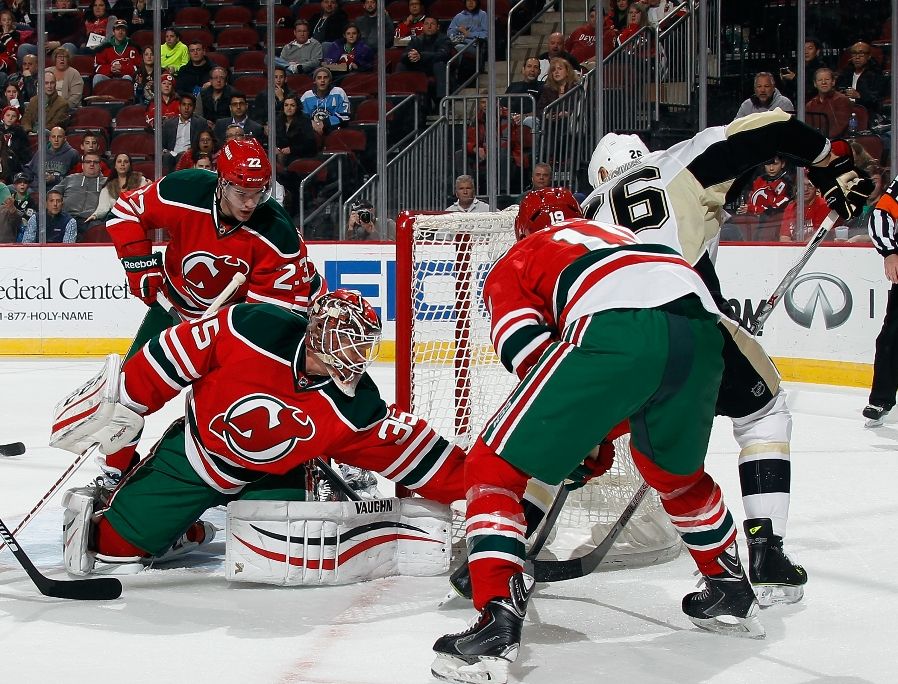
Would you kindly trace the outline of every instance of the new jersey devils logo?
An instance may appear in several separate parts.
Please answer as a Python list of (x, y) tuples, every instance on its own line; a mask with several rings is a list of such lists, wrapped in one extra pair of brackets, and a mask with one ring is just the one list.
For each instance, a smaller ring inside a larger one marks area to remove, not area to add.
[(208, 306), (224, 289), (236, 273), (249, 274), (249, 265), (241, 259), (230, 255), (220, 256), (205, 252), (195, 252), (186, 257), (182, 264), (182, 270), (185, 288), (194, 299), (196, 303)]
[(316, 433), (314, 422), (301, 409), (290, 406), (275, 397), (263, 394), (254, 394), (237, 400), (223, 413), (216, 416), (209, 425), (210, 430), (224, 441), (234, 453), (253, 463), (268, 463), (278, 460), (290, 452), (298, 441), (310, 441)]

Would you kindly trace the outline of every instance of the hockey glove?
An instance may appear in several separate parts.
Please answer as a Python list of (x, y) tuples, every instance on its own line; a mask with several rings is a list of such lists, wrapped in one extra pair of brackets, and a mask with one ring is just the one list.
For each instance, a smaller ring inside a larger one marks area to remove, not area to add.
[(568, 477), (563, 485), (570, 491), (579, 489), (592, 479), (599, 477), (608, 471), (612, 466), (615, 453), (613, 442), (605, 440), (598, 445)]
[(832, 144), (832, 152), (837, 156), (825, 167), (813, 166), (808, 168), (808, 177), (812, 184), (818, 189), (830, 208), (844, 220), (859, 215), (874, 187), (873, 181), (868, 178), (867, 174), (855, 167), (851, 149), (844, 140), (835, 140)]
[(162, 254), (157, 252), (140, 256), (126, 256), (121, 259), (127, 278), (130, 291), (133, 295), (139, 297), (145, 304), (149, 306), (156, 302), (157, 295), (165, 283), (165, 278), (162, 265)]

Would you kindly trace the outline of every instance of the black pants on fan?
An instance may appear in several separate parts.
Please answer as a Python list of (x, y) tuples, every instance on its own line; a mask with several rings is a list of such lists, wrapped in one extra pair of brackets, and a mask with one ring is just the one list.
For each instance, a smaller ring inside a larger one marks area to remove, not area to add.
[(876, 340), (875, 351), (873, 381), (868, 403), (890, 409), (896, 404), (896, 391), (898, 391), (898, 285), (893, 284), (889, 292), (883, 326)]

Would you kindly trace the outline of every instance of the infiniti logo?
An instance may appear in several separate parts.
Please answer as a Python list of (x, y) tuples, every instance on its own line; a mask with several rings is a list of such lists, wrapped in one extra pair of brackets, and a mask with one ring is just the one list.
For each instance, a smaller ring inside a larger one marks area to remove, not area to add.
[(817, 309), (821, 309), (826, 329), (836, 328), (846, 322), (852, 311), (852, 297), (849, 287), (841, 280), (831, 275), (822, 273), (808, 273), (797, 278), (784, 297), (785, 310), (791, 319), (801, 326), (810, 329)]

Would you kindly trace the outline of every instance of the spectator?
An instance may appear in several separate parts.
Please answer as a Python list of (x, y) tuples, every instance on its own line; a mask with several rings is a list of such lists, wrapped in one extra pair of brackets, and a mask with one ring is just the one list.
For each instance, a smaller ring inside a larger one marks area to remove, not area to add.
[[(64, 202), (62, 193), (55, 188), (47, 191), (46, 206), (46, 243), (75, 243), (77, 236), (77, 223), (69, 214), (62, 211)], [(37, 243), (38, 237), (38, 228), (37, 213), (35, 212), (28, 220), (22, 239), (22, 243), (29, 244)]]
[(327, 66), (332, 70), (344, 70), (348, 73), (355, 71), (366, 72), (371, 70), (374, 62), (374, 55), (370, 47), (360, 40), (360, 33), (355, 24), (350, 23), (345, 28), (342, 40), (331, 43), (324, 52), (322, 64)]
[[(46, 27), (47, 39), (45, 43), (45, 49), (48, 55), (58, 47), (66, 47), (71, 54), (76, 54), (79, 46), (85, 43), (83, 18), (80, 12), (71, 10), (75, 9), (75, 0), (54, 0), (53, 6), (46, 18)], [(20, 64), (26, 54), (37, 55), (37, 48), (36, 44), (22, 43), (18, 49), (18, 60)]]
[(434, 77), (436, 83), (435, 88), (435, 98), (438, 103), (447, 93), (446, 70), (446, 62), (450, 59), (452, 52), (451, 44), (447, 36), (441, 33), (438, 21), (432, 17), (424, 18), (423, 34), (412, 37), (400, 61), (395, 67), (395, 71), (419, 71)]
[(140, 104), (147, 104), (154, 100), (154, 68), (155, 56), (153, 46), (147, 45), (141, 52), (141, 61), (137, 69), (135, 77), (135, 103)]
[(165, 30), (164, 37), (164, 42), (161, 48), (161, 68), (175, 74), (179, 72), (180, 68), (187, 64), (190, 60), (187, 46), (180, 41), (180, 33), (175, 29), (170, 27)]
[(445, 211), (450, 212), (480, 213), (489, 211), (489, 205), (481, 201), (475, 197), (474, 180), (470, 175), (461, 175), (456, 178), (455, 187), (456, 202), (447, 207)]
[[(540, 60), (534, 57), (531, 57), (525, 60), (522, 69), (523, 80), (513, 82), (508, 85), (505, 91), (506, 94), (530, 94), (534, 99), (534, 104), (539, 101), (542, 90), (544, 85), (543, 81), (537, 80), (541, 69)], [(532, 114), (531, 110), (531, 106), (526, 103), (522, 104), (517, 98), (510, 99), (509, 108), (513, 113), (519, 114), (523, 112), (527, 114)]]
[(20, 118), (24, 108), (23, 99), (17, 86), (10, 81), (4, 88), (2, 100), (0, 103), (4, 107), (11, 107), (15, 109), (19, 112)]
[(87, 219), (85, 223), (89, 224), (97, 220), (105, 221), (109, 212), (123, 191), (136, 189), (150, 183), (140, 172), (133, 170), (132, 162), (130, 156), (125, 153), (120, 153), (115, 156), (114, 163), (114, 170), (106, 178), (105, 186), (99, 196), (99, 200), (91, 215)]
[(58, 93), (68, 104), (72, 111), (80, 106), (83, 95), (84, 81), (79, 71), (70, 66), (70, 55), (66, 48), (60, 47), (53, 51), (53, 65), (48, 67), (46, 71), (52, 73), (56, 82), (56, 88)]
[(222, 147), (223, 147), (229, 142), (234, 139), (243, 140), (247, 138), (247, 135), (239, 124), (231, 124), (226, 127), (224, 141)]
[(660, 25), (668, 16), (672, 15), (678, 3), (673, 2), (670, 0), (646, 0), (646, 18), (649, 26), (657, 30)]
[[(152, 27), (153, 15), (152, 9), (148, 7), (148, 0), (134, 0), (133, 8), (129, 17), (129, 34), (133, 34), (134, 31), (147, 28)], [(170, 8), (175, 3), (170, 3)]]
[(747, 214), (764, 217), (765, 222), (774, 221), (780, 225), (780, 219), (793, 194), (793, 181), (786, 167), (785, 160), (778, 155), (765, 162), (762, 166), (762, 171), (753, 180), (744, 203), (737, 209), (737, 214)]
[(323, 135), (327, 132), (343, 125), (349, 118), (349, 98), (343, 89), (334, 85), (330, 70), (326, 67), (320, 67), (313, 73), (313, 86), (302, 95), (301, 100), (303, 111), (311, 120), (313, 128), (318, 135)]
[(101, 152), (99, 135), (92, 132), (88, 132), (83, 135), (80, 147), (80, 156), (77, 163), (72, 168), (69, 173), (83, 173), (83, 165), (81, 161), (86, 155), (96, 155), (100, 157), (100, 172), (103, 176), (110, 174), (110, 169), (106, 162), (103, 158)]
[[(277, 65), (274, 69), (274, 94), (275, 114), (282, 112), (284, 99), (289, 96), (295, 95), (286, 82), (286, 69)], [(265, 126), (268, 124), (268, 113), (269, 91), (262, 91), (256, 96), (251, 110), (252, 118)]]
[[(378, 0), (363, 0), (363, 7), (364, 13), (355, 19), (355, 23), (360, 33), (360, 39), (376, 54), (379, 42), (377, 33), (378, 13)], [(386, 10), (381, 10), (384, 16), (384, 48), (392, 47), (395, 29), (394, 22)]]
[(115, 17), (110, 17), (110, 9), (107, 0), (93, 0), (84, 16), (84, 25), (86, 40), (84, 47), (80, 52), (84, 54), (91, 54), (113, 37), (113, 30)]
[(28, 0), (7, 0), (6, 6), (13, 14), (17, 27), (21, 30), (30, 29), (34, 22), (31, 14)]
[(189, 61), (178, 70), (177, 79), (177, 90), (179, 94), (191, 94), (195, 97), (198, 97), (201, 89), (209, 84), (212, 65), (206, 56), (205, 48), (200, 41), (191, 41), (188, 46)]
[(409, 0), (408, 4), (409, 14), (404, 21), (400, 22), (396, 27), (394, 39), (394, 43), (398, 45), (408, 45), (410, 39), (423, 34), (424, 30), (424, 21), (426, 17), (422, 0)]
[(12, 184), (11, 195), (13, 202), (20, 220), (20, 224), (17, 230), (16, 242), (21, 242), (25, 229), (30, 218), (35, 215), (37, 208), (37, 202), (34, 194), (30, 191), (28, 178), (27, 174), (20, 172), (14, 176)]
[[(814, 185), (805, 176), (804, 183), (804, 199), (805, 203), (804, 222), (800, 228), (796, 228), (796, 218), (797, 202), (793, 200), (787, 205), (783, 215), (780, 231), (780, 242), (806, 242), (827, 216), (830, 210), (826, 201), (822, 198)], [(832, 242), (832, 237), (827, 240)]]
[(612, 23), (617, 31), (619, 31), (625, 28), (628, 22), (628, 10), (632, 0), (612, 0), (613, 7), (611, 17)]
[(16, 107), (6, 106), (0, 115), (0, 144), (3, 150), (3, 162), (2, 173), (4, 180), (20, 173), (27, 163), (31, 155), (30, 147), (27, 135), (19, 123), (20, 115)]
[(17, 51), (21, 41), (21, 36), (15, 25), (15, 20), (12, 12), (7, 9), (0, 11), (0, 74), (7, 75), (16, 72), (17, 66)]
[(782, 95), (776, 87), (773, 75), (768, 72), (758, 72), (754, 78), (754, 94), (740, 105), (735, 118), (740, 118), (755, 113), (770, 111), (778, 108), (786, 112), (794, 113), (794, 105), (789, 99)]
[(207, 170), (214, 171), (214, 168), (211, 156), (206, 153), (199, 153), (195, 163), (194, 163), (192, 168), (202, 169)]
[[(62, 127), (57, 126), (50, 131), (45, 158), (44, 172), (47, 188), (53, 187), (69, 174), (79, 160), (79, 154), (66, 142), (65, 131)], [(37, 152), (29, 162), (26, 171), (31, 179), (30, 186), (32, 190), (36, 190), (38, 186), (38, 175), (39, 169)]]
[(275, 60), (275, 65), (285, 67), (289, 73), (310, 73), (320, 66), (323, 55), (323, 50), (320, 42), (311, 36), (310, 25), (306, 20), (297, 20), (294, 26), (294, 40), (282, 48), (280, 57)]
[(100, 156), (96, 154), (87, 154), (82, 158), (83, 172), (70, 174), (66, 177), (55, 187), (62, 193), (66, 210), (76, 221), (79, 233), (85, 232), (95, 220), (95, 214), (99, 201), (101, 193), (106, 184), (107, 180), (100, 172)]
[[(815, 73), (815, 85), (818, 94), (806, 103), (806, 112), (825, 115), (828, 129), (822, 132), (830, 138), (840, 137), (845, 131), (852, 111), (853, 103), (847, 96), (835, 90), (835, 83), (832, 70), (824, 66)], [(812, 126), (815, 122), (809, 122)]]
[(629, 5), (627, 16), (627, 24), (620, 32), (617, 38), (617, 46), (622, 45), (641, 30), (649, 25), (648, 20), (647, 9), (645, 5), (639, 2), (634, 2)]
[[(594, 5), (590, 10), (588, 16), (588, 21), (574, 30), (567, 39), (564, 49), (580, 62), (582, 67), (590, 69), (595, 66), (596, 42), (596, 13)], [(603, 15), (603, 57), (607, 57), (614, 48), (617, 32), (609, 16)]]
[[(160, 77), (160, 100), (162, 104), (161, 114), (163, 121), (170, 118), (177, 118), (180, 112), (179, 98), (175, 90), (175, 79), (172, 74), (163, 72)], [(148, 128), (152, 130), (155, 124), (155, 106), (156, 102), (155, 99), (148, 104), (146, 112), (146, 123)]]
[(355, 241), (379, 241), (382, 239), (378, 230), (373, 206), (368, 200), (359, 200), (353, 204), (348, 218), (346, 234), (348, 240)]
[(45, 71), (44, 78), (44, 95), (32, 97), (27, 106), (22, 121), (22, 128), (29, 133), (37, 133), (39, 107), (44, 107), (46, 114), (46, 127), (64, 126), (69, 117), (69, 106), (67, 101), (59, 96), (56, 87), (56, 80), (53, 74)]
[(203, 118), (195, 115), (195, 97), (191, 94), (182, 94), (178, 103), (178, 116), (166, 118), (162, 123), (161, 138), (164, 171), (169, 171), (176, 167), (180, 156), (188, 151), (198, 143), (198, 139), (201, 133), (205, 132), (211, 137), (208, 130), (208, 122)]
[(552, 168), (549, 164), (543, 162), (534, 165), (532, 173), (530, 190), (541, 190), (552, 186), (552, 179), (553, 175)]
[(202, 90), (196, 113), (210, 121), (216, 121), (229, 115), (231, 98), (235, 91), (227, 82), (228, 70), (217, 66), (212, 69), (210, 77), (210, 85)]
[(95, 54), (95, 74), (93, 78), (93, 86), (96, 87), (98, 83), (109, 79), (118, 78), (134, 81), (141, 63), (141, 54), (138, 47), (131, 42), (127, 35), (128, 23), (124, 20), (115, 20), (112, 38)]
[[(578, 83), (578, 76), (567, 59), (557, 57), (550, 60), (549, 73), (544, 85), (540, 98), (537, 104), (537, 114), (541, 116), (545, 108), (567, 92)], [(556, 114), (565, 114), (565, 112), (556, 112)]]
[[(188, 168), (192, 168), (201, 155), (205, 155), (209, 157), (213, 167), (217, 156), (217, 149), (216, 140), (212, 132), (208, 130), (201, 130), (189, 149), (180, 156), (176, 165), (176, 170)], [(165, 143), (165, 139), (163, 139), (163, 146)]]
[[(37, 92), (38, 79), (37, 78), (37, 69), (38, 63), (36, 54), (25, 54), (20, 62), (20, 71), (9, 76), (7, 82), (7, 86), (12, 85), (18, 89), (19, 93), (18, 99), (22, 103), (27, 103)], [(8, 97), (5, 104), (9, 104)]]
[(345, 12), (339, 5), (337, 0), (321, 0), (319, 12), (313, 15), (309, 21), (311, 29), (311, 36), (321, 43), (339, 41), (348, 22), (348, 18)]
[[(811, 99), (816, 93), (814, 78), (817, 70), (827, 66), (821, 57), (822, 45), (816, 38), (808, 37), (804, 44), (805, 92), (805, 101)], [(795, 97), (797, 90), (797, 74), (789, 67), (780, 68), (780, 76), (783, 82), (783, 88), (791, 97)]]
[(541, 71), (548, 71), (551, 60), (555, 58), (561, 58), (567, 60), (575, 71), (580, 71), (580, 64), (576, 57), (564, 49), (565, 42), (565, 38), (563, 34), (559, 32), (555, 32), (549, 35), (547, 45), (547, 50), (539, 55), (540, 61), (545, 63), (541, 67)]
[(300, 110), (299, 98), (292, 94), (284, 98), (283, 111), (278, 113), (276, 121), (276, 143), (278, 150), (278, 162), (286, 166), (295, 159), (301, 157), (311, 157), (317, 153), (319, 146), (318, 136), (315, 134), (310, 117)]
[(486, 11), (482, 10), (480, 0), (464, 0), (464, 9), (453, 17), (447, 30), (447, 35), (449, 39), (459, 50), (477, 40), (486, 41), (488, 29), (488, 19)]
[(878, 113), (883, 99), (888, 95), (885, 79), (877, 63), (871, 59), (871, 45), (865, 42), (858, 42), (850, 47), (851, 69), (846, 69), (840, 73), (836, 81), (836, 88), (855, 103), (863, 106), (871, 113)]
[(216, 137), (224, 137), (227, 128), (232, 125), (240, 126), (246, 134), (261, 141), (264, 136), (264, 131), (262, 125), (247, 116), (248, 106), (246, 96), (242, 93), (234, 91), (230, 100), (230, 116), (221, 118), (215, 122), (215, 131)]
[(18, 236), (20, 224), (19, 215), (13, 200), (11, 191), (5, 183), (0, 183), (0, 243), (12, 243), (16, 242)]

